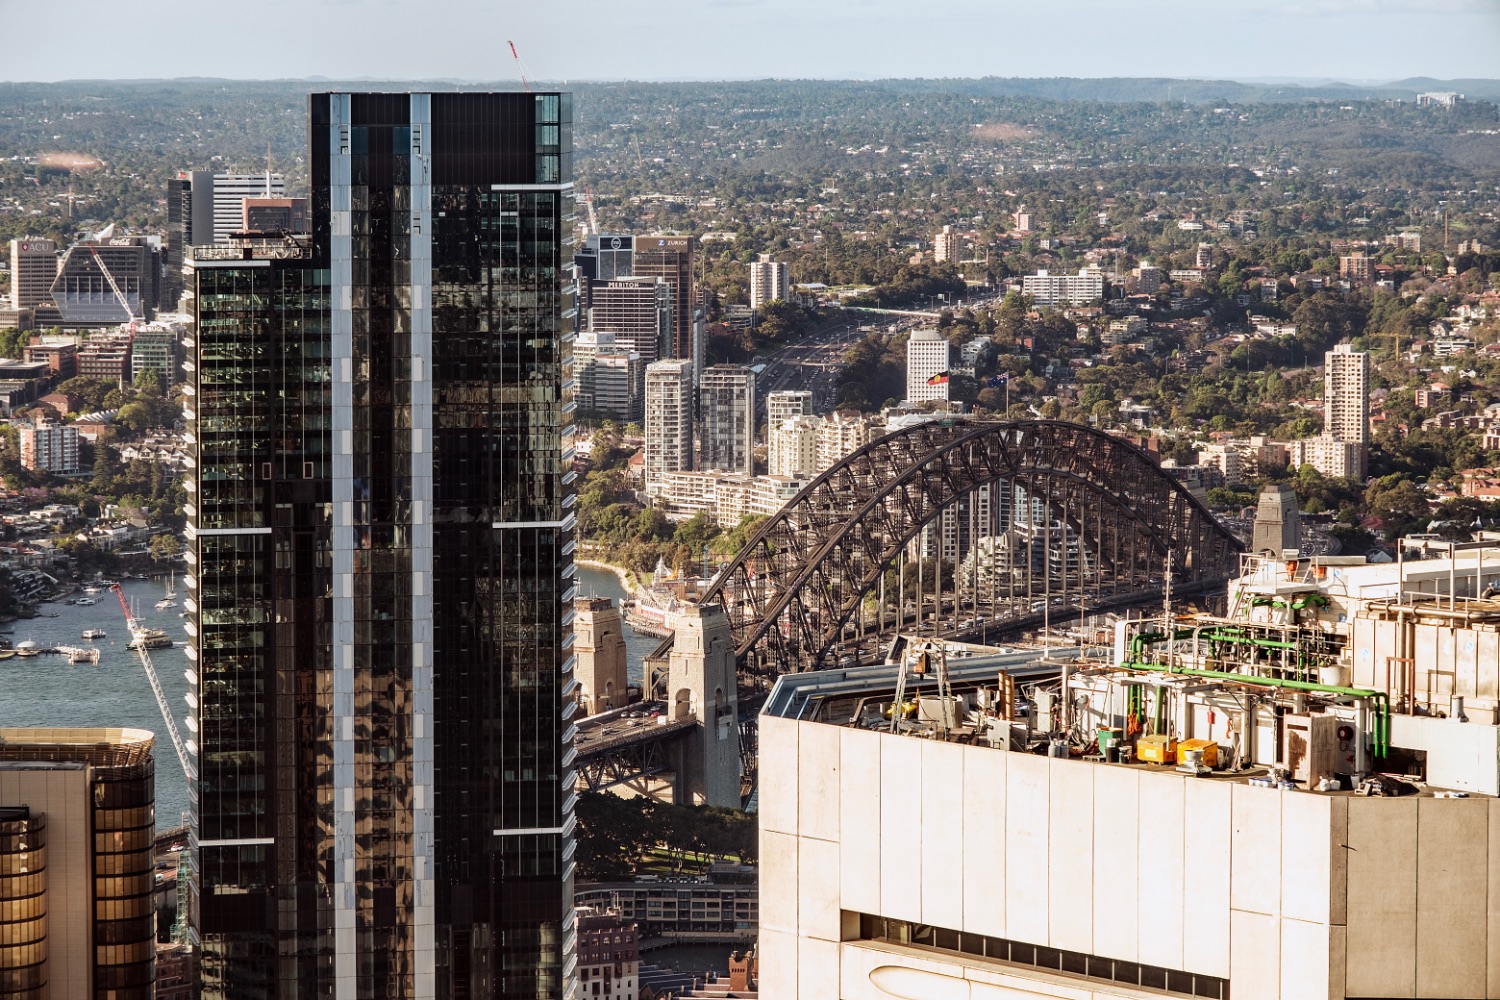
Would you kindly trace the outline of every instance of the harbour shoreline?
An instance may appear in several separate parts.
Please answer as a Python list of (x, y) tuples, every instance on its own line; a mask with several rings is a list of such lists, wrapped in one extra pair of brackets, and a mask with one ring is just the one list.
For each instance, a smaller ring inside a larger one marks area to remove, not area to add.
[(578, 565), (610, 572), (616, 576), (622, 589), (630, 597), (636, 596), (641, 588), (638, 580), (633, 571), (627, 569), (614, 564), (595, 559), (581, 558), (575, 558), (574, 562)]

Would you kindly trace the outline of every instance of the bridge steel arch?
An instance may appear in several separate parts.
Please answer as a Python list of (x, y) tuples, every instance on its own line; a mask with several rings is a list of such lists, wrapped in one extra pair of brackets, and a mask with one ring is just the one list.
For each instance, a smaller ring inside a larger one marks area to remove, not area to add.
[(1021, 495), (1043, 510), (1046, 522), (1065, 524), (1093, 565), (1091, 603), (1162, 586), (1170, 553), (1174, 585), (1204, 585), (1233, 575), (1242, 546), (1197, 499), (1131, 443), (1083, 425), (1056, 421), (1009, 422), (949, 419), (905, 428), (867, 444), (815, 479), (779, 512), (763, 523), (702, 599), (721, 602), (728, 612), (741, 672), (764, 676), (833, 665), (842, 636), (862, 601), (923, 527), (976, 488), (998, 484), (1008, 502)]

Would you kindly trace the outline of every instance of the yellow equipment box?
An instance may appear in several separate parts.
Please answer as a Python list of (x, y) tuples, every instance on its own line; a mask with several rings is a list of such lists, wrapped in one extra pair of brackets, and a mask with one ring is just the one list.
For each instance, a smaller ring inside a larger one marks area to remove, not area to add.
[(1138, 760), (1145, 763), (1172, 764), (1176, 762), (1177, 741), (1173, 738), (1163, 735), (1149, 735), (1140, 737), (1137, 741), (1136, 754)]
[(1188, 751), (1198, 750), (1202, 752), (1201, 764), (1209, 768), (1217, 768), (1219, 747), (1216, 741), (1203, 739), (1182, 740), (1177, 747), (1178, 758), (1181, 759), (1183, 754)]

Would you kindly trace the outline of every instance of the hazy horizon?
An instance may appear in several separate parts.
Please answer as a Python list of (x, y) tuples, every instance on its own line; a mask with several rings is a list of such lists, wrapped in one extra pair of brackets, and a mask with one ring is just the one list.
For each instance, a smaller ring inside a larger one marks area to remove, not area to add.
[[(146, 79), (456, 81), (520, 82), (508, 43), (514, 39), (531, 79), (552, 82), (1046, 78), (1160, 78), (1227, 81), (1461, 79), (1494, 78), (1500, 42), (1500, 0), (1249, 0), (1229, 9), (1192, 0), (1138, 0), (1127, 7), (1104, 0), (1078, 0), (1065, 11), (1001, 0), (959, 0), (918, 9), (901, 0), (706, 0), (660, 0), (645, 13), (601, 0), (579, 0), (563, 14), (542, 5), (500, 7), (476, 0), (264, 0), (253, 9), (229, 5), (189, 7), (150, 0), (126, 8), (103, 0), (77, 0), (67, 8), (66, 51), (28, 41), (58, 37), (57, 11), (44, 5), (0, 0), (0, 11), (13, 42), (0, 68), (8, 83)], [(79, 53), (108, 53), (107, 62), (82, 68)]]

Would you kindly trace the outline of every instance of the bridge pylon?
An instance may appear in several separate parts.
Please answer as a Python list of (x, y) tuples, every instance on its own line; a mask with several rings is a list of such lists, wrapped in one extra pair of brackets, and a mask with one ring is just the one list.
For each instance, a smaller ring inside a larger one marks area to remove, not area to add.
[(686, 804), (739, 808), (740, 804), (740, 762), (735, 649), (728, 616), (719, 605), (685, 605), (679, 611), (667, 675), (667, 716), (673, 720), (694, 716), (698, 722), (693, 734), (677, 743), (678, 802)]
[(575, 620), (574, 624), (576, 664), (574, 674), (579, 683), (578, 698), (583, 714), (589, 716), (625, 706), (627, 702), (627, 662), (621, 615), (610, 598), (591, 597), (578, 599), (575, 603)]

